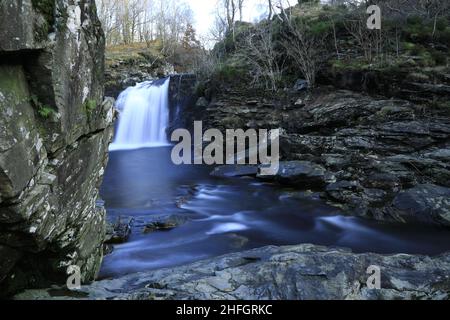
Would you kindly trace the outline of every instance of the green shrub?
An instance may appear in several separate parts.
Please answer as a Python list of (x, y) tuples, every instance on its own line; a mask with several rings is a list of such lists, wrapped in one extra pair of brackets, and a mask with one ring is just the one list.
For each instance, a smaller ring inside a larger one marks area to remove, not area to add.
[(413, 43), (409, 42), (403, 42), (402, 45), (404, 49), (412, 52), (416, 47), (417, 46)]
[(50, 107), (46, 105), (41, 105), (38, 110), (38, 113), (41, 117), (46, 119), (50, 118), (51, 115), (55, 113), (55, 111)]
[(447, 27), (449, 24), (449, 23), (448, 19), (444, 18), (440, 18), (439, 20), (438, 18), (436, 25), (436, 29), (439, 31), (445, 31)]
[(446, 27), (444, 30), (440, 31), (438, 30), (436, 37), (438, 41), (447, 45), (448, 46), (450, 46), (450, 27)]
[(431, 56), (436, 64), (437, 65), (446, 65), (447, 63), (447, 54), (444, 53), (440, 51), (436, 50), (432, 50), (431, 52)]
[(226, 81), (234, 81), (239, 80), (245, 78), (246, 74), (246, 70), (241, 67), (237, 67), (232, 65), (227, 64), (223, 64), (218, 70), (216, 74), (216, 75), (219, 80)]
[(310, 30), (312, 34), (318, 35), (323, 34), (331, 30), (332, 26), (330, 21), (316, 21), (318, 22), (311, 23), (310, 26)]
[(415, 16), (411, 16), (407, 18), (407, 24), (411, 26), (412, 25), (422, 25), (423, 23), (423, 19), (419, 16), (413, 15)]
[(37, 110), (38, 115), (45, 119), (47, 119), (51, 117), (51, 115), (55, 114), (56, 112), (53, 108), (47, 105), (45, 105), (41, 103), (36, 95), (31, 95), (30, 98), (30, 102)]

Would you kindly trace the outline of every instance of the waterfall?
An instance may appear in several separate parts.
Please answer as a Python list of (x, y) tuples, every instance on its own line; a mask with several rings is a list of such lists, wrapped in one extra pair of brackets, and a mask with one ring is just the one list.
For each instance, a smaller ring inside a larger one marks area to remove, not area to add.
[(142, 148), (147, 147), (165, 146), (169, 144), (167, 137), (166, 131), (169, 121), (169, 86), (170, 78), (160, 80), (143, 82), (127, 89), (121, 93), (116, 103), (116, 107), (119, 111), (119, 122), (116, 131), (115, 139), (113, 143), (110, 147), (110, 151)]

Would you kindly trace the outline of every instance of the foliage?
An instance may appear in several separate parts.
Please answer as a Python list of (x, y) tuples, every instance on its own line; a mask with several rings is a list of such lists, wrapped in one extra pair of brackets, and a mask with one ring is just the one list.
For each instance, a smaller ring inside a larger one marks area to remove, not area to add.
[(247, 74), (244, 68), (233, 65), (228, 64), (224, 64), (219, 67), (214, 75), (215, 79), (216, 80), (222, 82), (233, 82), (241, 80), (246, 78)]
[(43, 15), (46, 21), (49, 26), (53, 25), (54, 21), (55, 0), (31, 0), (33, 7)]
[(30, 102), (37, 110), (38, 115), (45, 119), (49, 119), (52, 115), (56, 114), (56, 111), (51, 107), (47, 105), (43, 104), (39, 101), (38, 97), (34, 95), (33, 94), (30, 98)]
[(382, 8), (382, 30), (371, 30), (367, 28), (367, 5), (362, 1), (342, 0), (323, 5), (315, 1), (299, 1), (294, 7), (284, 8), (277, 3), (278, 13), (256, 24), (247, 24), (236, 22), (227, 28), (222, 41), (218, 42), (210, 55), (216, 57), (210, 60), (208, 76), (229, 81), (244, 76), (250, 76), (252, 87), (261, 87), (267, 90), (277, 90), (290, 81), (303, 77), (314, 87), (317, 75), (326, 66), (336, 70), (376, 70), (394, 73), (401, 69), (435, 68), (448, 65), (450, 42), (450, 2), (442, 0), (425, 1), (417, 0), (382, 0), (378, 3)]
[(45, 105), (41, 105), (38, 110), (38, 114), (42, 117), (46, 119), (50, 118), (51, 115), (55, 113), (55, 111), (50, 107)]
[(282, 80), (284, 64), (285, 60), (277, 49), (277, 43), (274, 39), (274, 27), (270, 24), (259, 23), (260, 24), (247, 33), (242, 45), (238, 51), (238, 55), (250, 68), (250, 73), (253, 79), (251, 84), (256, 87), (258, 87), (273, 91), (277, 91)]
[(98, 13), (106, 38), (106, 45), (130, 44), (137, 42), (144, 42), (148, 43), (158, 39), (162, 40), (163, 47), (176, 43), (180, 44), (184, 34), (193, 23), (193, 13), (187, 2), (176, 0), (97, 0)]
[(95, 99), (87, 99), (84, 104), (84, 108), (87, 113), (87, 114), (91, 114), (96, 108), (97, 107), (97, 103)]

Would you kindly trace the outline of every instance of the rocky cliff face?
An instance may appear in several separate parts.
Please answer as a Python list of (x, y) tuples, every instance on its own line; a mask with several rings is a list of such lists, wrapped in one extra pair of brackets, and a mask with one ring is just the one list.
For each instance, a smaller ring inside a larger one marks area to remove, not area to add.
[[(323, 198), (342, 208), (346, 213), (386, 221), (430, 223), (446, 227), (450, 226), (450, 151), (449, 110), (442, 110), (403, 99), (388, 99), (382, 96), (374, 96), (347, 90), (338, 90), (332, 87), (321, 87), (313, 92), (293, 93), (289, 96), (263, 97), (232, 91), (223, 92), (203, 106), (199, 105), (206, 127), (225, 128), (281, 128), (283, 132), (280, 143), (282, 160), (280, 174), (267, 179), (299, 189), (312, 189), (320, 192)], [(428, 95), (429, 101), (433, 101), (433, 95)]]
[(170, 118), (169, 129), (169, 133), (178, 128), (191, 128), (196, 117), (194, 105), (196, 100), (195, 89), (197, 82), (196, 76), (192, 74), (182, 74), (178, 75), (174, 75), (170, 76), (169, 97)]
[(104, 39), (93, 0), (7, 0), (0, 3), (0, 200), (0, 294), (8, 294), (20, 288), (47, 285), (52, 282), (65, 282), (68, 265), (80, 267), (82, 281), (92, 280), (98, 271), (102, 257), (102, 243), (104, 235), (104, 209), (96, 205), (98, 190), (107, 160), (107, 148), (112, 136), (113, 104), (110, 100), (103, 101)]

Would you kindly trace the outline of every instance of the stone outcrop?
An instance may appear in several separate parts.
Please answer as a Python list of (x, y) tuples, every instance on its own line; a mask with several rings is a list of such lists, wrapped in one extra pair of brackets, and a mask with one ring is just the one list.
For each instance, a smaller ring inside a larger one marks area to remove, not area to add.
[(179, 74), (170, 76), (169, 95), (169, 107), (170, 115), (168, 133), (170, 133), (174, 130), (180, 128), (191, 128), (194, 120), (198, 116), (194, 107), (196, 95), (195, 93), (195, 89), (197, 82), (197, 77), (193, 74)]
[[(179, 299), (200, 300), (204, 299), (253, 300), (280, 300), (284, 299), (295, 300), (342, 300), (423, 299), (444, 300), (450, 298), (450, 253), (435, 257), (400, 255), (355, 254), (345, 249), (333, 249), (305, 244), (291, 247), (267, 247), (228, 255), (179, 267), (131, 275), (118, 279), (101, 281), (85, 287), (76, 293), (78, 298), (95, 299)], [(43, 291), (28, 291), (15, 297), (17, 299), (30, 299), (71, 298), (66, 293), (51, 289)], [(372, 265), (380, 268), (380, 289), (369, 288), (367, 284), (372, 273), (367, 272)]]
[(395, 68), (382, 70), (374, 70), (346, 69), (336, 70), (330, 67), (323, 70), (320, 78), (323, 83), (330, 84), (340, 89), (344, 89), (382, 95), (391, 98), (398, 98), (408, 100), (417, 103), (423, 103), (428, 104), (431, 102), (435, 105), (439, 105), (448, 106), (448, 96), (450, 93), (450, 80), (448, 67), (432, 68), (420, 68), (417, 64), (413, 63), (412, 65), (408, 63), (408, 57), (403, 57), (407, 62), (399, 68)]
[(169, 75), (175, 74), (175, 67), (164, 60), (151, 55), (149, 51), (144, 48), (139, 49), (127, 48), (126, 46), (116, 54), (117, 48), (111, 48), (106, 53), (105, 84), (105, 95), (117, 98), (122, 91), (139, 83), (165, 77)]
[(280, 149), (282, 161), (279, 174), (273, 177), (259, 177), (303, 189), (322, 190), (322, 197), (351, 214), (381, 220), (430, 223), (442, 226), (449, 226), (450, 218), (448, 214), (450, 207), (446, 198), (450, 189), (450, 122), (449, 111), (435, 110), (430, 106), (422, 106), (406, 100), (377, 97), (345, 90), (338, 90), (328, 87), (321, 87), (312, 92), (298, 93), (272, 98), (255, 97), (237, 92), (220, 93), (205, 107), (197, 107), (203, 109), (204, 128), (244, 128), (263, 129), (281, 128)]
[(104, 37), (93, 0), (68, 0), (64, 1), (44, 0), (6, 1), (0, 2), (0, 238), (0, 295), (7, 295), (20, 289), (47, 285), (54, 282), (65, 283), (67, 266), (80, 266), (82, 281), (94, 280), (101, 264), (105, 209), (95, 203), (107, 160), (107, 150), (112, 134), (112, 124), (114, 116), (113, 100), (103, 100), (104, 48)]

